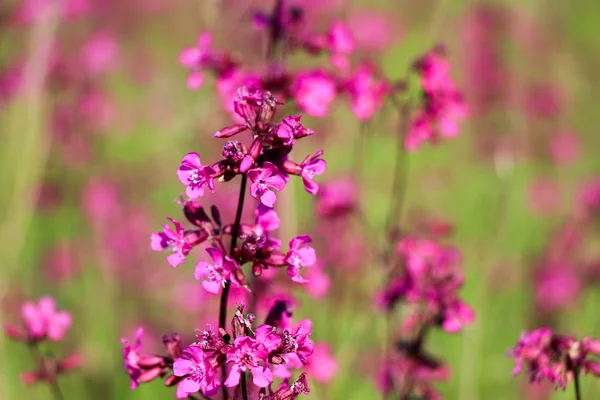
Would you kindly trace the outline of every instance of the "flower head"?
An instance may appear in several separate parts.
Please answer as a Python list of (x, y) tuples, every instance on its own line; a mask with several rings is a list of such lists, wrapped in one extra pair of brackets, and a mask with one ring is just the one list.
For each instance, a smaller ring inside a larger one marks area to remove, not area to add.
[(214, 193), (214, 187), (213, 174), (215, 174), (215, 170), (209, 166), (204, 166), (201, 164), (199, 155), (194, 152), (190, 152), (182, 159), (182, 163), (177, 172), (180, 182), (186, 186), (186, 195), (192, 199), (194, 199), (204, 195), (205, 186), (207, 187)]
[(253, 378), (253, 383), (260, 387), (267, 387), (272, 381), (272, 371), (265, 366), (267, 359), (268, 353), (264, 346), (257, 343), (256, 340), (246, 336), (236, 338), (233, 347), (227, 354), (227, 362), (232, 364), (231, 369), (225, 383), (226, 387), (234, 387), (239, 384), (241, 373), (247, 371), (251, 371)]
[(21, 311), (22, 317), (25, 323), (29, 340), (39, 340), (47, 338), (53, 341), (58, 341), (64, 338), (66, 332), (71, 325), (72, 321), (71, 316), (67, 311), (56, 311), (56, 303), (53, 298), (46, 296), (39, 299), (38, 303), (27, 302), (22, 306)]
[(299, 283), (307, 283), (308, 281), (301, 276), (300, 272), (304, 267), (313, 265), (316, 261), (316, 257), (315, 250), (309, 246), (301, 247), (304, 245), (313, 242), (309, 235), (302, 235), (294, 238), (289, 242), (290, 249), (286, 255), (285, 261), (288, 266), (287, 273), (292, 279), (292, 281)]
[(251, 186), (251, 196), (257, 199), (260, 199), (261, 203), (268, 207), (272, 208), (276, 200), (276, 195), (271, 189), (278, 191), (281, 191), (285, 187), (286, 181), (284, 176), (275, 165), (269, 162), (265, 162), (262, 168), (258, 168), (250, 170), (247, 173), (248, 178), (253, 182)]
[(130, 343), (125, 339), (121, 339), (121, 343), (125, 345), (123, 350), (124, 362), (124, 367), (131, 380), (131, 384), (130, 385), (131, 389), (136, 389), (140, 383), (139, 379), (142, 373), (142, 370), (138, 364), (139, 359), (142, 346), (141, 342), (141, 338), (143, 334), (143, 328), (139, 327), (136, 331), (135, 346), (132, 347)]
[(314, 176), (321, 175), (325, 172), (326, 166), (326, 161), (319, 157), (323, 154), (322, 150), (312, 156), (308, 156), (304, 159), (300, 165), (301, 169), (301, 174), (304, 185), (305, 190), (309, 193), (314, 195), (318, 193), (319, 189), (319, 185), (313, 180)]
[(318, 70), (311, 72), (298, 74), (292, 89), (293, 95), (299, 108), (311, 116), (316, 117), (324, 117), (328, 112), (330, 103), (334, 100), (337, 94), (336, 84), (332, 78), (324, 72)]
[(204, 261), (200, 261), (196, 264), (195, 273), (196, 280), (206, 279), (202, 283), (204, 289), (211, 293), (218, 293), (220, 287), (222, 287), (228, 280), (235, 285), (239, 285), (233, 274), (239, 268), (237, 264), (233, 259), (226, 255), (221, 251), (215, 248), (208, 248), (206, 250), (212, 258), (214, 264), (210, 264)]
[(187, 256), (192, 248), (192, 245), (187, 240), (185, 236), (185, 231), (182, 225), (172, 218), (167, 218), (172, 222), (175, 227), (175, 231), (168, 224), (163, 224), (163, 232), (154, 233), (151, 237), (151, 246), (154, 251), (159, 251), (169, 249), (174, 253), (167, 257), (167, 260), (171, 266), (176, 267), (185, 261), (185, 256)]
[(191, 345), (183, 351), (182, 356), (174, 361), (173, 366), (173, 375), (184, 378), (179, 383), (178, 392), (183, 392), (187, 395), (201, 391), (206, 396), (211, 396), (217, 393), (221, 384), (220, 380), (209, 362), (206, 358), (204, 351), (199, 346)]

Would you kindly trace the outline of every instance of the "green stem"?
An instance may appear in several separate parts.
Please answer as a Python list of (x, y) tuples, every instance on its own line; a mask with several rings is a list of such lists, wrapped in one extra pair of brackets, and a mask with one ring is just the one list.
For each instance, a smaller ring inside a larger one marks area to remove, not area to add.
[(579, 376), (579, 372), (575, 370), (574, 377), (575, 397), (576, 400), (582, 400), (580, 385)]

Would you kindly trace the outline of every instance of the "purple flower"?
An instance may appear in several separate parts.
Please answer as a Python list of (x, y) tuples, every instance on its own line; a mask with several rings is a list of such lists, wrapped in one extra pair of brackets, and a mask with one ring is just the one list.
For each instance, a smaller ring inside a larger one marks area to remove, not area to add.
[(286, 255), (285, 261), (288, 266), (287, 273), (292, 279), (292, 281), (299, 283), (306, 283), (309, 281), (305, 279), (300, 275), (301, 268), (313, 265), (316, 261), (316, 257), (315, 250), (309, 246), (301, 247), (302, 245), (313, 242), (309, 235), (302, 235), (294, 238), (289, 242), (290, 249)]
[(187, 186), (186, 191), (186, 195), (192, 199), (194, 199), (204, 195), (204, 189), (206, 185), (214, 194), (214, 183), (212, 175), (215, 174), (215, 170), (209, 166), (204, 166), (201, 164), (199, 155), (194, 152), (189, 152), (182, 160), (182, 164), (178, 169), (177, 174), (181, 183)]
[(253, 378), (253, 383), (260, 387), (266, 387), (272, 383), (272, 372), (264, 365), (267, 360), (268, 353), (264, 346), (258, 344), (255, 339), (245, 336), (235, 339), (233, 347), (227, 354), (227, 362), (233, 364), (224, 385), (230, 387), (234, 387), (239, 384), (241, 373), (247, 371), (251, 371)]
[(45, 296), (40, 298), (37, 304), (30, 302), (24, 303), (21, 309), (21, 314), (26, 326), (28, 339), (33, 340), (38, 340), (47, 338), (53, 341), (58, 341), (64, 338), (66, 332), (72, 323), (71, 315), (65, 311), (56, 311), (56, 301), (51, 297)]
[(293, 145), (295, 138), (300, 138), (311, 135), (315, 133), (311, 130), (303, 127), (301, 123), (302, 115), (298, 115), (296, 116), (289, 116), (284, 118), (281, 123), (277, 128), (276, 133), (278, 137), (282, 139), (285, 145)]
[(233, 285), (239, 285), (233, 274), (239, 268), (236, 262), (228, 256), (224, 255), (223, 252), (215, 248), (207, 248), (206, 250), (212, 258), (214, 265), (208, 263), (204, 261), (200, 261), (196, 264), (195, 271), (195, 279), (200, 280), (206, 278), (202, 283), (203, 287), (210, 293), (218, 293), (220, 287), (223, 286), (226, 280), (230, 280)]
[(314, 176), (324, 174), (326, 167), (326, 163), (324, 159), (319, 158), (323, 153), (322, 149), (313, 156), (308, 156), (304, 159), (300, 165), (301, 169), (301, 174), (304, 185), (305, 190), (310, 193), (314, 195), (318, 193), (319, 189), (319, 185), (313, 180)]
[(328, 112), (330, 103), (335, 99), (337, 92), (336, 83), (324, 71), (314, 71), (307, 73), (299, 73), (292, 89), (293, 95), (299, 108), (311, 116), (316, 117), (324, 117)]
[(172, 222), (175, 227), (175, 232), (168, 224), (163, 224), (163, 232), (154, 233), (151, 237), (151, 246), (154, 251), (159, 251), (169, 249), (174, 253), (166, 258), (171, 266), (176, 267), (185, 261), (185, 256), (187, 256), (192, 248), (192, 245), (186, 240), (183, 226), (178, 222), (171, 218), (167, 219)]
[(347, 85), (351, 98), (351, 107), (353, 112), (357, 119), (364, 121), (369, 120), (383, 104), (385, 96), (389, 89), (388, 85), (384, 82), (376, 78), (373, 73), (372, 68), (366, 65), (363, 65), (357, 68)]
[(135, 347), (132, 347), (129, 342), (125, 339), (121, 339), (121, 343), (125, 345), (123, 350), (124, 362), (124, 367), (131, 379), (130, 387), (132, 390), (137, 388), (140, 382), (139, 379), (142, 373), (142, 371), (138, 363), (140, 359), (141, 346), (141, 338), (143, 334), (143, 328), (139, 327), (136, 331)]
[(209, 33), (202, 33), (198, 39), (198, 45), (195, 47), (186, 48), (180, 53), (179, 60), (181, 65), (191, 70), (187, 79), (187, 85), (189, 89), (194, 90), (199, 89), (202, 85), (204, 81), (204, 76), (201, 70), (210, 60), (212, 58), (211, 49), (211, 37)]
[(182, 357), (176, 359), (173, 365), (173, 373), (176, 376), (185, 378), (179, 382), (178, 393), (184, 392), (186, 396), (192, 393), (196, 393), (201, 390), (205, 396), (210, 396), (215, 395), (218, 391), (221, 383), (214, 370), (211, 366), (208, 359), (206, 359), (203, 350), (196, 345), (192, 345), (183, 351)]
[(275, 165), (269, 162), (265, 162), (262, 168), (258, 168), (248, 171), (247, 176), (253, 182), (251, 186), (251, 196), (257, 199), (260, 199), (261, 203), (268, 207), (272, 208), (276, 200), (276, 195), (270, 188), (280, 191), (285, 187), (286, 181), (284, 175), (279, 171)]

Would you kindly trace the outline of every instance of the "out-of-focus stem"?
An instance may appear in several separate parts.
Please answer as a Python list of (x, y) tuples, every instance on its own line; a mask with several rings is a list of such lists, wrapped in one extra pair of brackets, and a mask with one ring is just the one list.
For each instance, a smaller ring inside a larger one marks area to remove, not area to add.
[(30, 343), (29, 347), (31, 351), (33, 360), (40, 366), (44, 375), (47, 379), (48, 384), (49, 384), (53, 394), (53, 397), (57, 400), (64, 400), (64, 397), (59, 386), (55, 376), (51, 376), (51, 375), (47, 368), (47, 362), (45, 358), (39, 349), (37, 342), (35, 342), (31, 344)]
[[(233, 226), (231, 239), (230, 254), (232, 256), (237, 244), (237, 240), (239, 233), (244, 202), (246, 189), (247, 179), (246, 174), (243, 174), (241, 181), (235, 220)], [(225, 328), (227, 317), (227, 306), (230, 287), (229, 281), (226, 281), (221, 295), (219, 311), (219, 328)], [(222, 387), (223, 389), (223, 399), (227, 400), (228, 398), (227, 390), (223, 383)], [(224, 364), (222, 369), (223, 373), (223, 381), (224, 383), (226, 371)], [(245, 388), (245, 377), (243, 374), (241, 383)], [(248, 400), (245, 396), (243, 400)]]
[(575, 399), (578, 400), (582, 400), (581, 392), (580, 388), (579, 373), (577, 370), (574, 374), (574, 381)]

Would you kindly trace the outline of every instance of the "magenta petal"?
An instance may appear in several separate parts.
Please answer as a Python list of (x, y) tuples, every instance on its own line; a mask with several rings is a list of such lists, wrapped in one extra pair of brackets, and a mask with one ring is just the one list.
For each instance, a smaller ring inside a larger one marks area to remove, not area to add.
[(202, 285), (207, 292), (215, 294), (219, 292), (221, 286), (218, 282), (211, 280), (206, 280), (202, 282)]
[(281, 174), (279, 174), (272, 176), (269, 180), (269, 185), (278, 191), (284, 190), (283, 189), (285, 188), (286, 182), (284, 178)]
[(255, 367), (251, 369), (253, 377), (253, 383), (259, 387), (267, 387), (273, 380), (271, 370), (265, 367)]
[[(252, 167), (254, 163), (254, 159), (253, 158), (249, 156), (245, 156), (242, 161), (240, 165), (240, 170), (242, 173), (247, 171)], [(249, 178), (254, 181), (257, 178)], [(258, 175), (259, 174), (255, 175), (258, 176)]]
[(195, 47), (190, 47), (192, 48), (187, 48), (183, 50), (180, 54), (179, 59), (180, 64), (185, 67), (190, 68), (195, 67), (198, 62), (200, 57), (200, 53), (199, 49)]
[(303, 266), (309, 266), (313, 265), (316, 261), (316, 253), (314, 249), (311, 247), (307, 246), (301, 248), (296, 251), (300, 258), (301, 258), (301, 262)]
[(270, 191), (266, 191), (261, 197), (260, 199), (261, 203), (268, 207), (273, 207), (276, 201), (276, 196), (274, 192)]
[(195, 199), (204, 195), (204, 186), (187, 186), (186, 191), (186, 195), (191, 199)]
[(152, 250), (156, 251), (160, 251), (167, 247), (163, 244), (165, 244), (164, 236), (160, 233), (153, 233), (151, 237), (151, 246)]
[(320, 175), (324, 173), (326, 169), (326, 161), (322, 159), (318, 159), (318, 160), (312, 162), (309, 168), (310, 168), (313, 174), (316, 175)]
[(182, 358), (178, 358), (173, 364), (173, 372), (175, 376), (184, 376), (194, 370), (195, 364), (195, 363), (190, 360), (189, 360)]
[(185, 378), (181, 383), (182, 387), (181, 385), (182, 390), (188, 393), (195, 393), (199, 391), (201, 387), (200, 382), (194, 379), (189, 378)]
[(231, 369), (229, 374), (227, 378), (224, 383), (226, 387), (234, 387), (238, 385), (240, 380), (240, 372), (238, 368), (235, 367)]
[(216, 266), (222, 266), (223, 262), (223, 256), (224, 258), (223, 252), (218, 249), (214, 248), (211, 247), (206, 249), (207, 253), (209, 254), (215, 265)]
[(305, 178), (303, 176), (303, 182), (305, 190), (309, 193), (315, 196), (318, 192), (320, 187), (319, 184), (311, 179)]
[(191, 90), (197, 90), (201, 88), (204, 82), (204, 76), (201, 72), (197, 71), (194, 71), (189, 74), (187, 78), (186, 83), (187, 87)]
[(303, 244), (310, 243), (312, 242), (312, 238), (308, 235), (301, 235), (294, 237), (289, 243), (290, 249), (296, 249), (302, 245)]
[(196, 265), (194, 273), (196, 280), (200, 280), (205, 278), (209, 276), (210, 274), (209, 267), (208, 269), (209, 264), (203, 261), (199, 261)]
[(176, 267), (185, 262), (185, 258), (182, 254), (178, 253), (175, 253), (167, 257), (167, 260), (170, 265), (175, 268)]
[(201, 165), (200, 157), (198, 153), (194, 152), (189, 152), (191, 153), (186, 154), (182, 160), (182, 165), (185, 166), (190, 167), (193, 169), (200, 169)]

